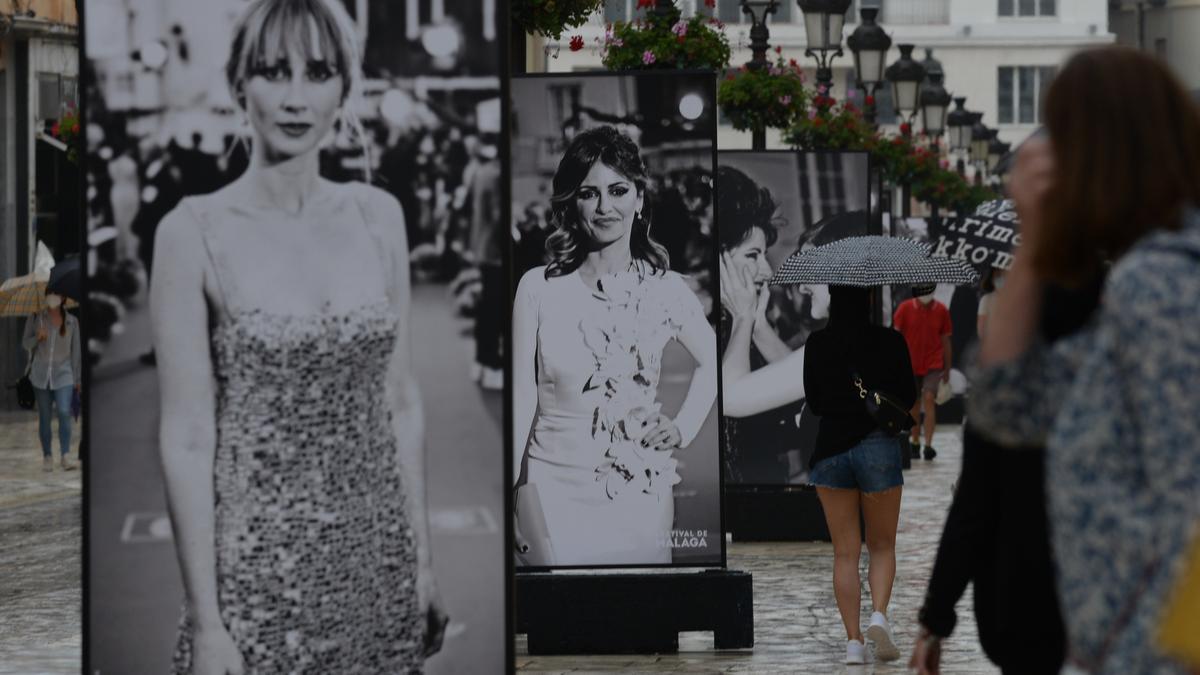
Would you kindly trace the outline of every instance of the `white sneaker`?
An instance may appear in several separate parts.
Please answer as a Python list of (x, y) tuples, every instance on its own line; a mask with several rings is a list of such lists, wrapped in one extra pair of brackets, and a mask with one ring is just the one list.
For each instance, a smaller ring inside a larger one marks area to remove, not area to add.
[(866, 632), (866, 637), (874, 643), (876, 657), (881, 661), (894, 661), (900, 657), (900, 653), (895, 643), (890, 626), (886, 617), (881, 613), (877, 611), (872, 614), (871, 622)]
[(476, 383), (480, 383), (483, 377), (484, 367), (478, 362), (472, 362), (469, 367), (469, 376), (472, 381)]
[(845, 663), (849, 665), (857, 665), (867, 663), (869, 654), (864, 643), (856, 640), (849, 640), (847, 643)]

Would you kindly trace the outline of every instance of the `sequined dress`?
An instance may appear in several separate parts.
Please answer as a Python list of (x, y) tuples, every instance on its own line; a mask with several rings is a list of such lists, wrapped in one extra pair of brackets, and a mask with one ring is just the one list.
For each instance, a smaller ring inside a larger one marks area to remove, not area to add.
[[(285, 673), (422, 673), (424, 627), (416, 595), (417, 560), (384, 380), (397, 335), (398, 321), (387, 300), (342, 314), (295, 316), (229, 307), (210, 334), (217, 393), (217, 443), (214, 468), (216, 581), (221, 617), (244, 658), (248, 674)], [(223, 296), (235, 296), (202, 208), (188, 205), (196, 216)], [(174, 658), (175, 673), (192, 673), (192, 628), (185, 608)]]

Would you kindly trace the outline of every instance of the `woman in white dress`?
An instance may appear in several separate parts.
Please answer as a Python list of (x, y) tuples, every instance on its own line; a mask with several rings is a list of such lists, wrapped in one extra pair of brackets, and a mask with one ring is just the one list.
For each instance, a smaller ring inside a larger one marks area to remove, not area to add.
[[(679, 482), (673, 451), (690, 445), (711, 410), (717, 387), (716, 339), (701, 304), (682, 276), (669, 270), (666, 251), (651, 238), (646, 195), (648, 179), (637, 145), (622, 132), (606, 125), (579, 134), (568, 148), (553, 179), (552, 211), (556, 229), (547, 242), (551, 263), (527, 271), (518, 285), (513, 310), (513, 379), (515, 471), (518, 486), (516, 515), (518, 563), (535, 566), (568, 566), (670, 563), (674, 507), (672, 486)], [(679, 341), (697, 362), (685, 400), (673, 419), (661, 413), (657, 393), (663, 349), (672, 338)]]

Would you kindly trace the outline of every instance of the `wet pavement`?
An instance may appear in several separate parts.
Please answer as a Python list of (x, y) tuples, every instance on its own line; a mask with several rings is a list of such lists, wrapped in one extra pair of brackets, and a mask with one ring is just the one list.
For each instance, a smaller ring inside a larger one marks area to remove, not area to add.
[[(82, 471), (63, 472), (57, 464), (53, 472), (43, 472), (36, 417), (34, 412), (0, 413), (0, 675), (78, 674), (81, 670), (82, 620)], [(76, 458), (78, 430), (77, 426), (71, 458)], [(55, 457), (59, 452), (55, 438)]]
[[(934, 443), (940, 454), (934, 461), (915, 460), (913, 469), (906, 472), (897, 542), (897, 576), (888, 613), (902, 657), (900, 661), (859, 666), (844, 666), (845, 634), (833, 597), (832, 582), (833, 545), (826, 543), (731, 543), (728, 553), (728, 568), (753, 573), (755, 646), (752, 650), (714, 651), (711, 633), (682, 633), (679, 654), (635, 656), (529, 656), (524, 635), (518, 637), (516, 666), (522, 672), (580, 673), (625, 672), (781, 673), (877, 675), (908, 673), (907, 664), (917, 632), (916, 615), (922, 601), (961, 462), (961, 442), (958, 427), (940, 427)], [(943, 644), (942, 672), (957, 675), (995, 675), (1000, 671), (989, 663), (980, 649), (969, 590), (957, 606), (958, 622), (953, 636)], [(870, 597), (867, 582), (867, 553), (864, 545), (860, 568), (864, 628), (869, 620)]]

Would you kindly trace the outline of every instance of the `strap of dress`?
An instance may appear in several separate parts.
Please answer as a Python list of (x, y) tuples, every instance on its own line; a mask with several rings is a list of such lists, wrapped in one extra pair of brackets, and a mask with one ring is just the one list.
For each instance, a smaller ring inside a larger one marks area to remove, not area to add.
[(394, 301), (393, 292), (396, 285), (396, 267), (394, 257), (395, 253), (392, 246), (388, 245), (384, 239), (379, 229), (389, 225), (385, 223), (376, 222), (379, 218), (378, 214), (373, 213), (366, 203), (369, 191), (365, 189), (354, 195), (353, 200), (356, 204), (367, 232), (376, 245), (375, 249), (379, 251), (380, 261), (386, 276), (387, 289), (386, 293), (389, 301)]
[(180, 206), (186, 209), (197, 224), (202, 242), (211, 267), (221, 302), (221, 309), (225, 320), (230, 320), (232, 311), (231, 295), (226, 288), (226, 275), (222, 274), (222, 258), (216, 254), (215, 248), (211, 234), (211, 223), (207, 215), (203, 210), (196, 207), (193, 199), (187, 198), (181, 201)]

